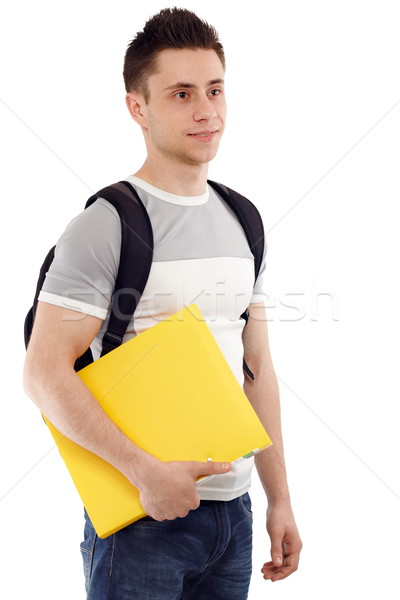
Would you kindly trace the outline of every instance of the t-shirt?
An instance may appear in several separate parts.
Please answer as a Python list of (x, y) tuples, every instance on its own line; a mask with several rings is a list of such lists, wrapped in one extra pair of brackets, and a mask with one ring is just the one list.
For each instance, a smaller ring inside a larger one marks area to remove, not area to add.
[[(153, 230), (154, 244), (153, 259), (147, 283), (123, 340), (124, 342), (191, 304), (196, 303), (233, 372), (242, 386), (244, 382), (242, 332), (245, 322), (240, 316), (251, 303), (264, 302), (263, 279), (265, 264), (266, 245), (259, 275), (254, 286), (254, 260), (243, 229), (233, 211), (208, 183), (205, 193), (199, 196), (185, 197), (165, 192), (130, 174), (126, 180), (135, 187), (149, 215)], [(95, 316), (104, 320), (100, 330), (91, 346), (94, 359), (100, 356), (102, 338), (107, 328), (111, 298), (118, 269), (121, 243), (120, 219), (116, 210), (107, 200), (100, 198), (71, 221), (57, 243), (54, 257), (38, 300)], [(199, 482), (197, 488), (201, 499), (216, 500), (231, 500), (246, 492), (250, 488), (253, 457), (234, 465), (231, 471)]]

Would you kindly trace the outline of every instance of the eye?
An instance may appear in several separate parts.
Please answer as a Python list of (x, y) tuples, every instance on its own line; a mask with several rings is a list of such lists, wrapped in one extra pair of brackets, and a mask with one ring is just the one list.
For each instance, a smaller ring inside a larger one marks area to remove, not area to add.
[(188, 93), (185, 91), (180, 91), (175, 94), (175, 96), (181, 99), (186, 99), (184, 98), (188, 97)]
[(222, 91), (221, 89), (214, 89), (210, 91), (210, 95), (211, 94), (215, 96), (219, 95), (223, 92)]

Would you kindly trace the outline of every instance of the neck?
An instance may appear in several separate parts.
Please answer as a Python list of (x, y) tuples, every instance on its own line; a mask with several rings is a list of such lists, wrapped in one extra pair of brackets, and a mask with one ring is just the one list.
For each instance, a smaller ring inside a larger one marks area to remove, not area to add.
[(142, 179), (148, 183), (156, 187), (172, 194), (183, 196), (198, 196), (203, 194), (206, 190), (206, 186), (208, 170), (208, 164), (194, 164), (194, 165), (178, 163), (167, 164), (162, 161), (154, 161), (148, 156), (143, 165), (134, 175)]

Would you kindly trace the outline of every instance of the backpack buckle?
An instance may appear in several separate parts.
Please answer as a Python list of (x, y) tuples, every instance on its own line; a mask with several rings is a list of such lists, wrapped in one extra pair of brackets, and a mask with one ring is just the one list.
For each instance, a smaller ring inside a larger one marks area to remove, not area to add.
[(108, 331), (107, 330), (103, 337), (102, 342), (102, 351), (101, 355), (103, 355), (118, 347), (122, 344), (123, 335), (119, 335)]

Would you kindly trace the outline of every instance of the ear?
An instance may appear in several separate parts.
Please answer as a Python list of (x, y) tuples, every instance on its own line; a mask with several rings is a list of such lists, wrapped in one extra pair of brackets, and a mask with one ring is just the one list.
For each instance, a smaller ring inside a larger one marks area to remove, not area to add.
[(147, 121), (146, 114), (144, 97), (140, 93), (136, 92), (128, 92), (125, 98), (128, 110), (133, 119), (142, 127), (147, 127)]

